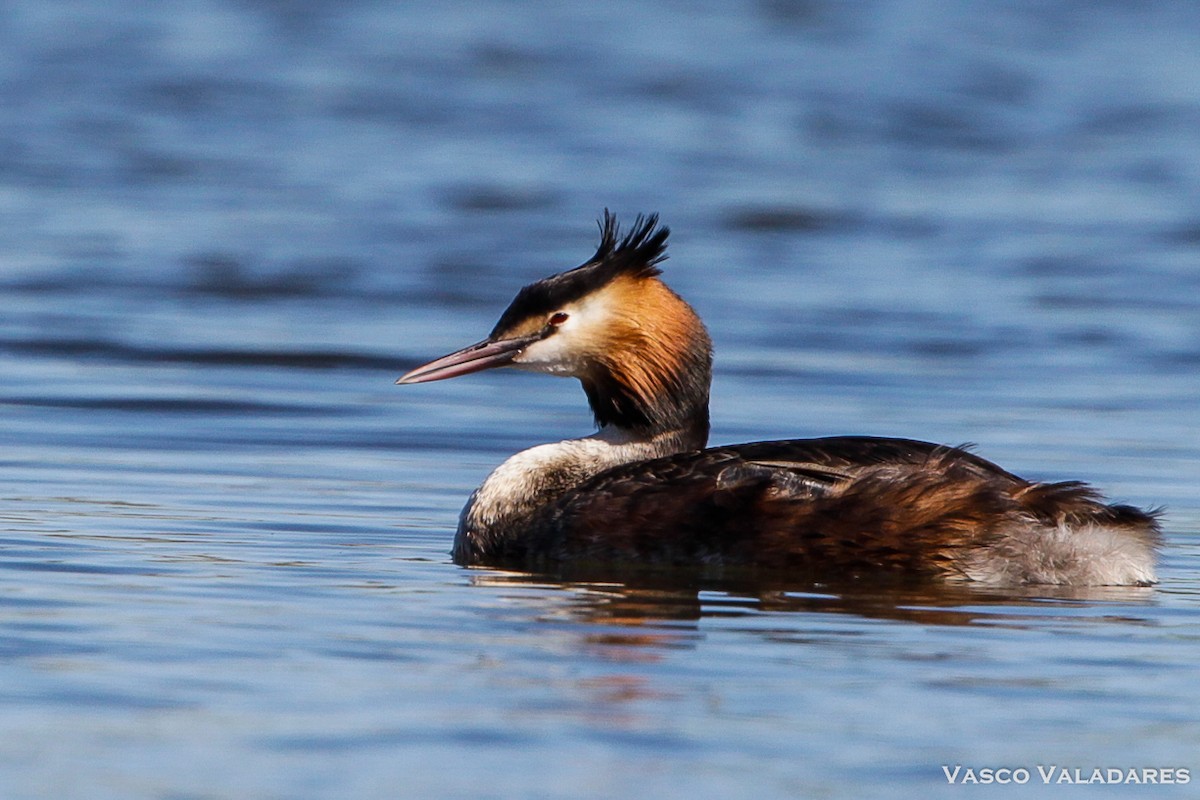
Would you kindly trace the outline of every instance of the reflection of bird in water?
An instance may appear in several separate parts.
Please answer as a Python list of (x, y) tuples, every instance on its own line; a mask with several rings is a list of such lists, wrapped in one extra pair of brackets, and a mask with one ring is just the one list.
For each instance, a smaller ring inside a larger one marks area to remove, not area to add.
[(859, 436), (763, 442), (707, 448), (711, 340), (694, 310), (659, 279), (668, 233), (655, 216), (640, 218), (623, 238), (614, 217), (606, 212), (598, 251), (583, 265), (521, 289), (487, 339), (409, 371), (398, 383), (422, 383), (502, 366), (579, 378), (601, 430), (595, 435), (534, 447), (508, 458), (474, 492), (462, 513), (453, 551), (456, 563), (542, 568), (557, 565), (687, 566), (715, 570), (750, 568), (844, 576), (883, 572), (992, 584), (1124, 585), (1153, 583), (1158, 528), (1153, 516), (1131, 506), (1106, 504), (1095, 491), (1077, 482), (1045, 484), (1026, 481), (962, 449), (909, 440)]
[[(1115, 604), (1129, 605), (1132, 620), (1137, 608), (1155, 596), (1152, 587), (1106, 586), (1081, 587), (1032, 585), (1022, 587), (932, 582), (839, 580), (818, 582), (775, 573), (698, 579), (681, 571), (645, 572), (611, 581), (592, 582), (573, 574), (567, 584), (545, 574), (487, 571), (473, 574), (472, 583), (481, 587), (537, 589), (552, 585), (558, 589), (544, 599), (555, 606), (567, 598), (567, 616), (573, 620), (606, 626), (606, 644), (682, 647), (695, 643), (693, 627), (654, 625), (659, 622), (696, 622), (709, 616), (725, 620), (769, 614), (828, 614), (942, 626), (959, 626), (980, 623), (1018, 628), (1043, 624), (1053, 616), (1052, 609), (1061, 608), (1063, 619), (1085, 620), (1100, 603), (1098, 613), (1112, 619)], [(804, 626), (794, 630), (783, 624), (758, 629), (766, 638), (808, 640), (818, 635)], [(562, 619), (560, 608), (544, 619)], [(598, 638), (588, 635), (588, 641), (598, 643)]]

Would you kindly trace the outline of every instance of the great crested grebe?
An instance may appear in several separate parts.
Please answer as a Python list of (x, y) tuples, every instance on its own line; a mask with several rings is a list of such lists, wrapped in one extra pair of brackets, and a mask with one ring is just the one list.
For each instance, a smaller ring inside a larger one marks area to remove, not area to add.
[(708, 448), (711, 341), (695, 311), (659, 279), (669, 231), (653, 216), (641, 217), (623, 238), (614, 216), (605, 211), (598, 250), (584, 265), (522, 287), (485, 340), (411, 370), (396, 382), (411, 385), (504, 366), (580, 379), (599, 428), (595, 435), (532, 447), (507, 459), (474, 491), (461, 514), (452, 553), (455, 563), (538, 569), (573, 565), (731, 567), (844, 577), (887, 572), (988, 584), (1151, 585), (1159, 531), (1154, 515), (1130, 506), (1106, 504), (1098, 493), (1080, 482), (1042, 483), (1028, 482), (963, 449), (904, 439), (855, 436), (749, 443)]

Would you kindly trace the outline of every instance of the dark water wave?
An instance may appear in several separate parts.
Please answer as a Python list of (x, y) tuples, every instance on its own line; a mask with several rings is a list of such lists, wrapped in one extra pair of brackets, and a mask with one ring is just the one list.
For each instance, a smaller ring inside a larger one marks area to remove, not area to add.
[(224, 400), (189, 398), (160, 398), (138, 397), (112, 398), (0, 397), (0, 405), (65, 409), (126, 411), (136, 413), (155, 412), (178, 414), (211, 414), (216, 415), (239, 414), (316, 414), (318, 409), (295, 405), (273, 404), (239, 400)]
[(23, 338), (0, 342), (0, 353), (40, 357), (51, 357), (75, 360), (94, 360), (130, 363), (181, 364), (208, 366), (318, 370), (343, 369), (372, 370), (397, 370), (399, 364), (406, 363), (404, 358), (351, 352), (323, 351), (283, 351), (163, 348), (145, 344), (134, 344), (96, 339)]

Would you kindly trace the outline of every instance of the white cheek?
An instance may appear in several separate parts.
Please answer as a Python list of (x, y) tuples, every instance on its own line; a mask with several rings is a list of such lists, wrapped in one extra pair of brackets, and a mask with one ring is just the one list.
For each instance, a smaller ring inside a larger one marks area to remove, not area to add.
[(513, 360), (513, 366), (521, 369), (556, 375), (577, 376), (583, 374), (583, 362), (571, 346), (568, 335), (561, 331), (529, 346)]

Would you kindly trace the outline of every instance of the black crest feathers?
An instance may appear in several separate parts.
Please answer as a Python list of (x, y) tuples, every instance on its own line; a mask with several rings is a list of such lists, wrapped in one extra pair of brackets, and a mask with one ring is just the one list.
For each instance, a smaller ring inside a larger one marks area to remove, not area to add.
[(615, 216), (605, 208), (603, 219), (599, 223), (602, 238), (597, 250), (589, 264), (606, 264), (613, 275), (621, 273), (631, 273), (638, 277), (649, 277), (661, 274), (656, 265), (666, 259), (666, 244), (670, 232), (668, 227), (658, 225), (658, 214), (637, 215), (631, 230), (621, 239), (620, 227)]
[(595, 255), (581, 266), (538, 281), (522, 288), (498, 321), (491, 335), (497, 337), (530, 317), (551, 314), (567, 304), (578, 300), (603, 287), (618, 277), (624, 275), (637, 278), (650, 278), (661, 274), (658, 264), (665, 260), (669, 227), (659, 225), (657, 214), (637, 215), (631, 228), (623, 237), (616, 217), (606, 209), (600, 223), (601, 240)]

